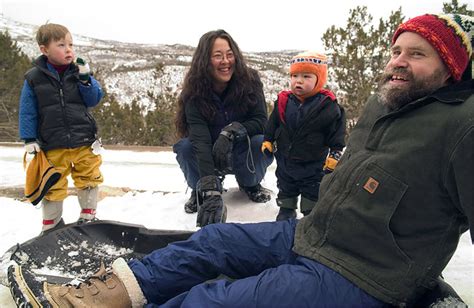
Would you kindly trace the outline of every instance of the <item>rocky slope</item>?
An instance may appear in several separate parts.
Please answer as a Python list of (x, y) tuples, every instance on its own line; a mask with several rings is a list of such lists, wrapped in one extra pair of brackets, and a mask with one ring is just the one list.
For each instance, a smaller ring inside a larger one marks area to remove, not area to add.
[[(120, 103), (129, 103), (135, 99), (145, 106), (149, 103), (148, 91), (156, 96), (164, 91), (173, 92), (179, 91), (184, 75), (190, 63), (194, 51), (194, 47), (182, 45), (150, 45), (126, 43), (115, 41), (101, 40), (73, 33), (76, 54), (90, 63), (92, 68), (103, 78), (107, 92), (115, 95)], [(297, 51), (282, 51), (278, 52), (244, 53), (249, 65), (259, 71), (264, 85), (264, 90), (267, 103), (272, 103), (279, 91), (288, 87), (288, 79), (285, 71), (290, 58)], [(7, 31), (26, 55), (32, 58), (37, 57), (39, 53), (34, 37), (36, 26), (13, 21), (0, 14), (0, 31)]]

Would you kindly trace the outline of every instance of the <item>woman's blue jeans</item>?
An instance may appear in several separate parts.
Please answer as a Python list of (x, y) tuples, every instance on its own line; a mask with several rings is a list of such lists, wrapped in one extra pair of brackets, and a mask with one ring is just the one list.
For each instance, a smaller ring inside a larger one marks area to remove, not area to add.
[[(233, 172), (239, 185), (249, 187), (259, 184), (266, 174), (266, 169), (273, 161), (273, 156), (265, 155), (261, 153), (261, 145), (263, 141), (263, 135), (255, 135), (250, 138), (251, 159), (248, 154), (248, 143), (247, 139), (234, 143), (233, 154)], [(173, 150), (176, 154), (176, 158), (187, 182), (188, 186), (194, 190), (200, 177), (197, 160), (191, 142), (188, 138), (182, 138), (173, 146)]]

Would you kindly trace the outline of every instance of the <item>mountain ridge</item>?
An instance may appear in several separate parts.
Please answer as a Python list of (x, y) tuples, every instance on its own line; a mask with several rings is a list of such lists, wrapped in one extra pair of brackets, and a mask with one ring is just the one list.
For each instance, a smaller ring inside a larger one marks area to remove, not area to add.
[[(105, 87), (109, 94), (114, 95), (120, 104), (129, 104), (135, 99), (140, 105), (149, 106), (152, 102), (149, 94), (156, 96), (166, 93), (174, 94), (179, 91), (186, 72), (189, 67), (195, 47), (182, 44), (148, 44), (124, 42), (112, 40), (97, 39), (83, 35), (72, 33), (74, 42), (76, 55), (81, 57), (90, 63), (92, 69), (101, 76)], [(290, 58), (299, 51), (287, 50), (280, 51), (243, 52), (244, 56), (251, 67), (259, 71), (264, 88), (264, 92), (267, 103), (271, 103), (276, 97), (278, 92), (288, 87), (288, 76), (286, 72)], [(34, 37), (37, 26), (12, 20), (0, 14), (0, 31), (8, 33), (22, 51), (30, 58), (35, 58), (40, 54)]]

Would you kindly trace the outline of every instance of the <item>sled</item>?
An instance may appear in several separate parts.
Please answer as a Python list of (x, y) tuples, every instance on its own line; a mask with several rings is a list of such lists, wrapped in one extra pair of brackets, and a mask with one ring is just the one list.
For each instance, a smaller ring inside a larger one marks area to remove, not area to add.
[[(193, 232), (187, 231), (152, 230), (142, 226), (113, 221), (98, 221), (82, 225), (70, 224), (62, 228), (34, 238), (22, 244), (18, 244), (7, 251), (1, 260), (14, 263), (8, 267), (7, 279), (11, 293), (18, 307), (51, 307), (44, 296), (43, 287), (44, 282), (60, 284), (78, 284), (80, 279), (91, 275), (97, 271), (102, 260), (105, 264), (111, 264), (116, 258), (121, 257), (128, 261), (133, 258), (141, 258), (156, 249), (164, 247), (172, 242), (184, 240), (191, 236)], [(431, 307), (435, 304), (441, 304), (445, 307), (453, 306), (460, 307), (467, 307), (459, 296), (449, 284), (440, 278), (435, 288), (429, 291), (412, 306), (415, 307)]]
[(63, 284), (69, 283), (76, 284), (81, 281), (76, 278), (84, 278), (96, 273), (102, 260), (108, 266), (116, 259), (121, 257), (128, 261), (133, 258), (141, 258), (156, 249), (164, 247), (169, 243), (187, 239), (193, 232), (187, 231), (152, 230), (139, 225), (103, 220), (81, 225), (69, 224), (60, 229), (36, 237), (22, 244), (18, 244), (7, 251), (2, 259), (9, 259), (17, 264), (9, 266), (7, 275), (10, 291), (18, 307), (51, 307), (44, 296), (43, 287), (44, 282)]

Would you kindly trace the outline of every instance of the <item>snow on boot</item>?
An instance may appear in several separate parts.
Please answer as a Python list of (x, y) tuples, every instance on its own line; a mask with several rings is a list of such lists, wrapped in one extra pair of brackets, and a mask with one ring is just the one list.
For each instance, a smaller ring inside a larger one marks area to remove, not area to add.
[(260, 203), (264, 203), (270, 200), (271, 200), (270, 190), (267, 189), (263, 187), (259, 184), (256, 185), (251, 187), (241, 186), (239, 184), (239, 189), (247, 194), (250, 200), (254, 202)]
[(83, 223), (93, 221), (95, 218), (96, 211), (98, 198), (98, 187), (82, 189), (77, 192), (78, 199), (81, 209), (80, 218), (79, 216), (78, 225), (80, 222)]
[(44, 293), (46, 298), (53, 307), (111, 307), (116, 308), (127, 307), (142, 307), (146, 304), (146, 300), (136, 279), (133, 273), (126, 262), (123, 258), (119, 258), (112, 263), (112, 270), (106, 270), (102, 261), (99, 271), (76, 286), (44, 283)]
[[(51, 231), (54, 229), (58, 229), (63, 226), (64, 226), (64, 222), (61, 217), (62, 217), (63, 205), (63, 201), (50, 201), (46, 199), (42, 199), (42, 214), (43, 218), (42, 227), (42, 235), (46, 231)], [(59, 223), (62, 222), (62, 224)]]
[(100, 220), (95, 217), (92, 219), (79, 218), (76, 223), (78, 225), (80, 225), (96, 221), (98, 221)]
[[(191, 195), (187, 202), (185, 203), (184, 208), (185, 212), (189, 214), (198, 212), (197, 211), (197, 204), (198, 198), (197, 194), (195, 190), (192, 190)], [(202, 201), (200, 197), (199, 203), (202, 203)]]

